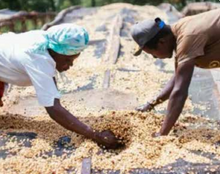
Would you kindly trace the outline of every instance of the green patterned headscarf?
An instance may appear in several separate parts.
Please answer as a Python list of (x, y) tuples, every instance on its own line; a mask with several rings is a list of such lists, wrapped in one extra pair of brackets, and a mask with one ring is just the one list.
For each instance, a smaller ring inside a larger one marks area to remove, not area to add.
[(38, 53), (47, 49), (51, 49), (56, 52), (60, 54), (67, 55), (74, 55), (78, 54), (82, 51), (87, 47), (89, 41), (89, 37), (88, 33), (85, 28), (82, 27), (74, 24), (60, 24), (62, 25), (57, 25), (50, 28), (46, 31), (45, 32), (45, 39), (39, 42), (36, 42), (32, 50), (33, 52)]

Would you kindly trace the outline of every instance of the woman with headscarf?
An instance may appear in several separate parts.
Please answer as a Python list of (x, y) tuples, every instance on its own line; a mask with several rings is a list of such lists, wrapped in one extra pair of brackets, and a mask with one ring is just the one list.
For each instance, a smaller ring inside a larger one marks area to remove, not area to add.
[(118, 144), (117, 140), (113, 134), (109, 131), (98, 132), (89, 127), (81, 122), (63, 107), (60, 103), (60, 96), (55, 81), (55, 74), (57, 69), (60, 72), (67, 71), (74, 61), (87, 46), (89, 41), (89, 36), (87, 31), (83, 27), (71, 24), (63, 24), (61, 25), (53, 26), (46, 31), (38, 30), (31, 31), (19, 34), (12, 33), (12, 32), (0, 35), (0, 103), (3, 107), (2, 99), (5, 84), (11, 84), (21, 86), (28, 86), (33, 85), (36, 91), (38, 101), (46, 110), (52, 119), (65, 128), (87, 137), (108, 148), (116, 148)]

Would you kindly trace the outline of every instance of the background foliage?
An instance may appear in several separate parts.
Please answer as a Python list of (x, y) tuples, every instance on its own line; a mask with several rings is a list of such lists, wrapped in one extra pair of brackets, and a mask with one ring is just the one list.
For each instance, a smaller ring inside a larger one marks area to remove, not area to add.
[[(93, 6), (100, 6), (112, 3), (121, 2), (129, 3), (139, 5), (151, 4), (152, 5), (157, 5), (164, 2), (167, 2), (172, 4), (179, 8), (180, 8), (184, 7), (187, 3), (188, 2), (203, 2), (206, 0), (0, 0), (0, 9), (7, 8), (14, 10), (37, 11), (45, 12), (48, 11), (59, 11), (70, 6), (73, 6), (78, 5), (88, 7)], [(208, 0), (214, 2), (219, 2), (219, 0)]]

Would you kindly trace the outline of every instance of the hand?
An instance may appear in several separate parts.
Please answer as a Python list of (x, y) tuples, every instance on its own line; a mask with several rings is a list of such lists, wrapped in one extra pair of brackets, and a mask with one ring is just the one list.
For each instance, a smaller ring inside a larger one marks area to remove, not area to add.
[(147, 112), (148, 110), (148, 112), (152, 110), (153, 108), (154, 110), (154, 106), (150, 103), (148, 101), (147, 103), (136, 108), (137, 111), (143, 112)]
[(103, 146), (107, 149), (115, 149), (120, 147), (121, 146), (123, 145), (117, 141), (119, 140), (115, 137), (115, 136), (112, 131), (107, 130), (97, 133), (95, 140), (98, 144), (99, 145)]

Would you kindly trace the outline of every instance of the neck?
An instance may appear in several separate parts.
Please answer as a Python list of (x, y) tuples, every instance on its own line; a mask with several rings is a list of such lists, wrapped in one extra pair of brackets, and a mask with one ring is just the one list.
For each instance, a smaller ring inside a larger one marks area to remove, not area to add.
[(170, 29), (170, 35), (169, 35), (171, 43), (173, 43), (173, 50), (177, 51), (176, 50), (176, 37), (173, 32), (172, 27), (169, 25), (166, 26)]

